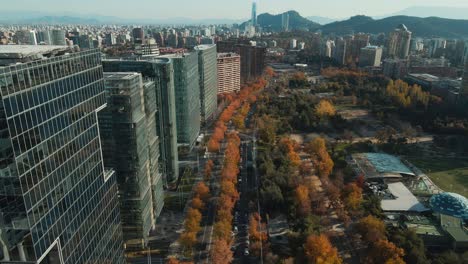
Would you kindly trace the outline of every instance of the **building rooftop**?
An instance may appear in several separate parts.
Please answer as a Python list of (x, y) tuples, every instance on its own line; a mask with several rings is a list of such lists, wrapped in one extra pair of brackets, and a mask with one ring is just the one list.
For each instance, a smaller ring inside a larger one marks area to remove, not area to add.
[(41, 45), (0, 45), (0, 66), (4, 66), (16, 63), (24, 63), (36, 60), (39, 60), (52, 57), (74, 52), (78, 50), (73, 47), (65, 46)]
[(211, 48), (216, 47), (216, 44), (202, 44), (204, 45), (199, 45), (193, 48), (196, 50), (206, 50)]
[(240, 55), (236, 53), (218, 53), (217, 59), (218, 58), (223, 58), (236, 57), (240, 57)]
[(133, 72), (104, 72), (104, 78), (108, 80), (120, 80), (124, 79), (129, 80), (134, 78), (140, 75), (139, 73)]
[(366, 178), (400, 178), (404, 175), (409, 176), (413, 176), (416, 174), (408, 168), (399, 158), (391, 155), (380, 153), (360, 153), (358, 154), (353, 154), (352, 157), (358, 169), (363, 173)]
[(430, 205), (433, 210), (438, 213), (463, 219), (468, 219), (468, 199), (461, 195), (455, 193), (445, 192), (439, 194), (433, 195), (430, 200)]
[(414, 78), (420, 79), (425, 81), (430, 82), (438, 81), (439, 79), (439, 77), (429, 74), (423, 73), (425, 74), (410, 73), (412, 74), (407, 74), (410, 76)]
[(457, 242), (468, 242), (468, 231), (465, 227), (462, 220), (459, 218), (454, 217), (442, 214), (440, 219), (442, 228)]
[(384, 197), (381, 202), (381, 206), (383, 211), (403, 211), (422, 212), (428, 210), (410, 191), (404, 184), (400, 182), (394, 183), (388, 183), (388, 190), (391, 195), (390, 197)]

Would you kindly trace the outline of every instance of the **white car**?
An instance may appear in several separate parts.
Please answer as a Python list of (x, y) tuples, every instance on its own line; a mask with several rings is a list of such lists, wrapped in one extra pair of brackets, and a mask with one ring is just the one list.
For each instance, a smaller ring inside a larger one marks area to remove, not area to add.
[(244, 256), (249, 256), (249, 250), (246, 248), (244, 251)]

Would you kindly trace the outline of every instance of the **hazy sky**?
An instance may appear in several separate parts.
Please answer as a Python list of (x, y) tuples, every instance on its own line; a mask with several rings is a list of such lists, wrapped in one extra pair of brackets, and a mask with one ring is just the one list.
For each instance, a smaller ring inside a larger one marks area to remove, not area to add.
[[(166, 18), (179, 17), (202, 18), (233, 18), (237, 19), (250, 17), (251, 1), (246, 0), (121, 0), (0, 0), (1, 12), (6, 12), (10, 10), (20, 10), (50, 12), (69, 12), (87, 14), (95, 14), (128, 18)], [(258, 0), (258, 13), (279, 13), (289, 10), (297, 10), (304, 16), (320, 16), (336, 18), (343, 18), (358, 14), (374, 16), (390, 14), (412, 6), (435, 6), (439, 5), (459, 7), (468, 7), (468, 0), (347, 0)]]

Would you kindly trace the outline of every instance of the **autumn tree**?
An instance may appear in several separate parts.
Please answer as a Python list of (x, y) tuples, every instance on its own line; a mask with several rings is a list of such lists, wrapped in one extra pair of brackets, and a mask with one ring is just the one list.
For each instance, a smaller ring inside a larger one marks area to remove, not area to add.
[(194, 193), (196, 197), (197, 195), (202, 201), (206, 202), (210, 197), (210, 192), (209, 187), (203, 182), (201, 181), (197, 183), (194, 189)]
[(233, 260), (233, 254), (227, 241), (222, 239), (217, 239), (213, 241), (213, 245), (210, 252), (211, 262), (211, 263), (216, 264), (228, 264), (232, 262)]
[(267, 234), (261, 230), (265, 230), (265, 226), (262, 225), (261, 221), (261, 217), (257, 212), (249, 216), (249, 228), (248, 233), (249, 231), (249, 237), (254, 241), (266, 241), (267, 237)]
[(200, 211), (204, 209), (205, 205), (203, 201), (198, 197), (200, 196), (197, 196), (193, 198), (191, 202), (191, 207), (195, 209), (200, 210)]
[(304, 251), (309, 263), (312, 264), (320, 264), (324, 263), (329, 264), (341, 264), (342, 260), (339, 256), (336, 248), (332, 246), (329, 240), (325, 235), (322, 234), (318, 236), (314, 235), (308, 235), (306, 242), (303, 247), (304, 247)]
[(306, 151), (313, 157), (314, 161), (315, 168), (321, 178), (326, 178), (329, 176), (333, 170), (334, 163), (327, 151), (325, 140), (321, 137), (317, 137), (306, 145)]
[(185, 252), (186, 251), (191, 251), (197, 242), (196, 233), (192, 232), (184, 232), (180, 235), (179, 242), (183, 247)]
[(265, 70), (265, 75), (268, 77), (273, 77), (275, 76), (275, 72), (274, 72), (273, 68), (269, 67), (266, 67)]
[(202, 216), (199, 210), (198, 210), (194, 208), (189, 208), (187, 211), (186, 218), (184, 223), (184, 227), (187, 232), (192, 232), (196, 233), (200, 231), (201, 229), (200, 224)]
[(309, 193), (309, 189), (307, 186), (300, 184), (295, 190), (295, 201), (297, 205), (297, 211), (298, 215), (303, 217), (308, 215), (311, 211), (311, 203)]
[(385, 239), (379, 239), (374, 243), (370, 245), (370, 250), (367, 256), (366, 263), (372, 264), (376, 263), (393, 264), (405, 264), (403, 257), (405, 254), (404, 250), (398, 247), (394, 244)]
[(342, 193), (343, 199), (342, 199), (345, 205), (348, 210), (357, 210), (361, 204), (362, 202), (362, 190), (357, 184), (353, 182), (346, 185)]
[(328, 100), (322, 100), (316, 105), (315, 109), (315, 112), (318, 117), (322, 118), (334, 116), (336, 113), (336, 111), (334, 105)]
[(212, 161), (211, 159), (207, 161), (205, 165), (205, 169), (204, 173), (205, 177), (205, 180), (209, 180), (211, 178), (213, 167), (214, 169), (214, 164), (213, 159)]
[(217, 141), (213, 139), (210, 139), (208, 142), (207, 147), (209, 152), (218, 152), (220, 148), (220, 143)]
[(285, 137), (280, 140), (279, 145), (279, 146), (283, 153), (287, 154), (288, 157), (293, 167), (297, 167), (301, 164), (301, 160), (299, 156), (295, 150), (295, 146), (297, 143), (293, 140), (287, 137)]
[(363, 240), (369, 243), (373, 243), (377, 241), (385, 238), (385, 225), (383, 221), (373, 216), (370, 215), (368, 216), (360, 219), (356, 225), (356, 229), (361, 236), (362, 236)]

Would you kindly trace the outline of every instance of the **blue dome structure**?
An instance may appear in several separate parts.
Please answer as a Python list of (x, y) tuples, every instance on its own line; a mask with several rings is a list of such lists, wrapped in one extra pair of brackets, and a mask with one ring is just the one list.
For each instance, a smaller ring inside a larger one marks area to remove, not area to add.
[(468, 199), (465, 197), (455, 193), (446, 192), (434, 195), (431, 197), (429, 202), (431, 207), (435, 212), (451, 216), (465, 220), (468, 220)]

